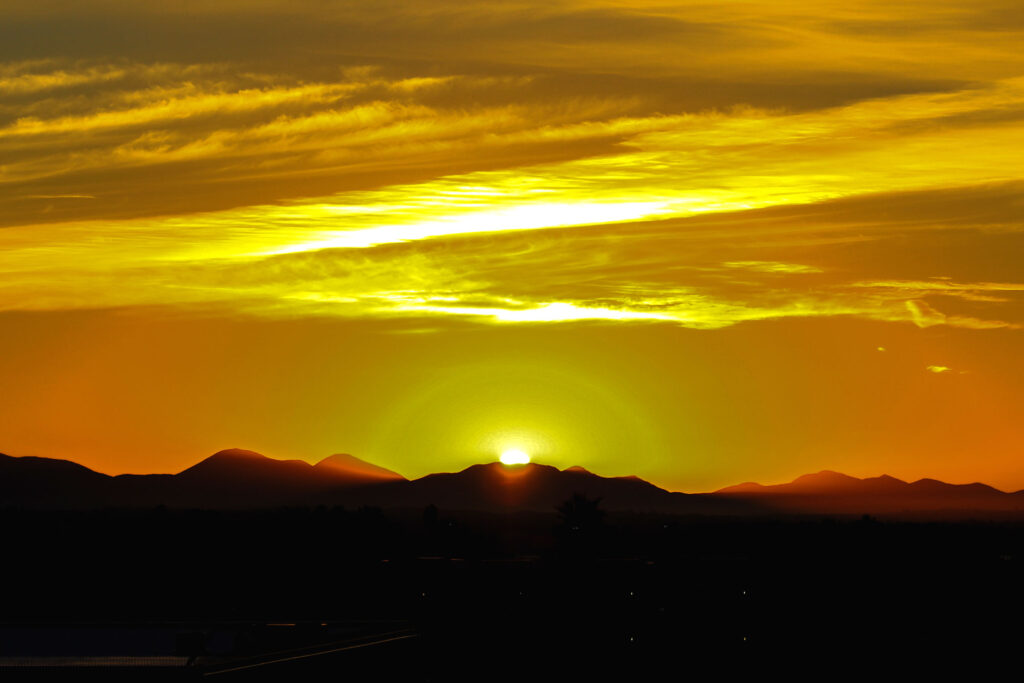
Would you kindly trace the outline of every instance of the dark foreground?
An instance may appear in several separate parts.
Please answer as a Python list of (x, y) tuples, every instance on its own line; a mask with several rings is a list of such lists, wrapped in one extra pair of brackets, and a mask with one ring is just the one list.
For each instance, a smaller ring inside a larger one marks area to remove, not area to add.
[(901, 522), (872, 520), (738, 520), (601, 514), (583, 504), (557, 515), (456, 515), (430, 509), (390, 513), (319, 508), (255, 512), (109, 511), (78, 513), (0, 511), (4, 544), (0, 622), (0, 679), (76, 679), (99, 673), (106, 680), (522, 680), (661, 680), (707, 673), (726, 678), (775, 672), (792, 677), (832, 677), (850, 673), (963, 671), (977, 677), (1015, 659), (1024, 641), (1024, 525), (1011, 522)]

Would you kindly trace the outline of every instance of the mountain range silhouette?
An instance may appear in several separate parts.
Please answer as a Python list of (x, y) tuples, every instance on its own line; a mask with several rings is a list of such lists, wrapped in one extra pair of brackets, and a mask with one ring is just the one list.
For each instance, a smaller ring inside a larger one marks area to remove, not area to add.
[(765, 485), (749, 482), (707, 493), (673, 493), (634, 476), (603, 477), (576, 466), (562, 470), (542, 464), (507, 466), (497, 463), (474, 465), (459, 472), (431, 474), (414, 480), (347, 454), (334, 454), (313, 465), (301, 460), (278, 460), (239, 448), (219, 452), (176, 474), (104, 475), (70, 461), (36, 457), (14, 457), (0, 454), (0, 506), (51, 509), (139, 507), (159, 506), (216, 509), (239, 509), (319, 505), (372, 506), (383, 508), (421, 508), (431, 504), (445, 509), (491, 511), (526, 510), (550, 512), (575, 494), (601, 499), (601, 506), (607, 510), (710, 515), (901, 515), (935, 514), (962, 517), (1024, 513), (1024, 491), (1008, 493), (980, 483), (957, 485), (926, 478), (909, 483), (887, 475), (862, 479), (831, 471), (804, 475), (787, 484)]

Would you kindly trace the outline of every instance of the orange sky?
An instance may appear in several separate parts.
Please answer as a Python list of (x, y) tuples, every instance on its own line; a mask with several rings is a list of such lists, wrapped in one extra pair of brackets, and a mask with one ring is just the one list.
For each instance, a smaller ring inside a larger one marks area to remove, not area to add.
[(707, 490), (747, 480), (774, 482), (822, 469), (1024, 488), (1024, 331), (1024, 12), (1014, 2), (584, 2), (406, 3), (252, 0), (151, 6), (125, 0), (15, 2), (0, 7), (0, 453), (68, 458), (107, 473), (178, 471), (218, 449), (235, 446), (310, 461), (345, 451), (413, 477), (494, 459), (503, 448), (521, 448), (543, 463), (640, 476), (675, 490)]

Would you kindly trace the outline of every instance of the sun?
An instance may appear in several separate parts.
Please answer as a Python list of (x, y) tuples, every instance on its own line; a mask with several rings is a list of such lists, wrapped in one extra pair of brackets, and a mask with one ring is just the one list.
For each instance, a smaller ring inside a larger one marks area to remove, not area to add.
[(500, 462), (505, 465), (518, 465), (530, 463), (530, 456), (522, 450), (516, 449), (511, 449), (503, 452), (500, 457)]

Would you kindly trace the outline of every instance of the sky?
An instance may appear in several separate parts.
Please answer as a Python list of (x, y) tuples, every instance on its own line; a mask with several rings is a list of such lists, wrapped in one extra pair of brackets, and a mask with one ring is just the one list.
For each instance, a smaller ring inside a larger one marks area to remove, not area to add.
[(706, 491), (749, 480), (772, 484), (822, 469), (1024, 489), (1024, 101), (1024, 8), (1009, 1), (629, 2), (583, 0), (467, 2), (264, 0), (146, 3), (124, 0), (9, 0), (0, 7), (0, 453), (66, 458), (105, 473), (177, 472), (223, 447), (312, 461), (343, 451), (414, 477), (491, 461), (510, 447), (556, 467), (580, 465), (603, 475), (637, 475), (671, 490)]

